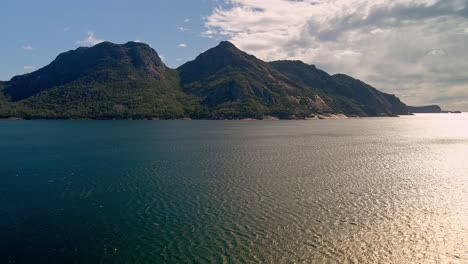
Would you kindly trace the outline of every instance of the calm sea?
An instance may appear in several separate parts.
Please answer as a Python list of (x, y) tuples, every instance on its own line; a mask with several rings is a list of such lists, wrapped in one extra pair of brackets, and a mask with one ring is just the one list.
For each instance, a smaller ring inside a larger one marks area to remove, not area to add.
[(0, 263), (327, 263), (468, 263), (468, 114), (441, 114), (394, 118), (372, 118), (313, 121), (0, 121)]

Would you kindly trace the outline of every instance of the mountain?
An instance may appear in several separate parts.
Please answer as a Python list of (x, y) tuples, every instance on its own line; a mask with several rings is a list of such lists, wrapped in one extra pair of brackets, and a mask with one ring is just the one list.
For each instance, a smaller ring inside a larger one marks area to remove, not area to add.
[(10, 105), (5, 97), (3, 93), (3, 88), (5, 84), (5, 83), (0, 81), (0, 118), (4, 117), (8, 117), (13, 115), (11, 110), (9, 106), (11, 106)]
[(277, 116), (283, 118), (307, 117), (319, 111), (333, 111), (330, 107), (326, 104), (318, 94), (289, 79), (269, 64), (236, 48), (232, 43), (224, 41), (217, 46), (201, 54), (194, 60), (183, 65), (178, 68), (182, 86), (185, 92), (199, 97), (202, 104), (211, 109), (210, 118), (230, 118), (261, 117), (267, 115)]
[(146, 44), (131, 42), (121, 45), (104, 42), (90, 48), (81, 48), (60, 54), (51, 64), (32, 73), (12, 78), (4, 87), (4, 93), (6, 97), (21, 109), (22, 115), (29, 117), (60, 118), (113, 118), (136, 117), (156, 117), (174, 118), (188, 116), (198, 105), (195, 99), (183, 93), (179, 85), (177, 72), (166, 67), (156, 52)]
[(356, 79), (342, 74), (332, 75), (299, 61), (289, 61), (265, 62), (240, 50), (231, 43), (225, 41), (176, 69), (170, 69), (162, 61), (155, 50), (146, 44), (131, 42), (122, 45), (106, 42), (87, 48), (82, 47), (61, 54), (47, 66), (31, 73), (14, 77), (9, 82), (0, 82), (0, 117), (47, 118), (57, 119), (66, 118), (90, 118), (94, 119), (109, 118), (158, 118), (169, 119), (178, 118), (217, 119), (258, 118), (270, 116), (286, 119), (300, 119), (320, 114), (336, 114), (340, 113), (359, 116), (390, 116), (408, 113), (407, 108), (397, 97), (382, 92)]
[(408, 111), (411, 113), (441, 113), (443, 112), (440, 106), (436, 105), (430, 105), (426, 106), (408, 106)]
[(337, 74), (332, 76), (325, 72), (317, 68), (313, 65), (309, 65), (299, 61), (275, 61), (270, 64), (289, 78), (303, 84), (314, 88), (321, 91), (327, 95), (327, 101), (333, 108), (348, 114), (373, 116), (390, 115), (398, 115), (409, 114), (405, 104), (400, 101), (396, 96), (384, 93), (369, 85), (359, 80), (343, 74)]

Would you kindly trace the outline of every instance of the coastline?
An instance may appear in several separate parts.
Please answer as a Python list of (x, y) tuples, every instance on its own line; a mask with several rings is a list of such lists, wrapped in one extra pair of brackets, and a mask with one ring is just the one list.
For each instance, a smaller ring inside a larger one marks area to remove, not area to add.
[[(337, 120), (355, 118), (368, 118), (391, 117), (395, 118), (404, 116), (425, 115), (425, 114), (430, 115), (434, 113), (418, 113), (416, 114), (401, 115), (391, 116), (360, 116), (356, 115), (334, 114), (319, 114), (312, 116), (304, 118), (280, 118), (272, 116), (265, 116), (261, 118), (244, 118), (222, 119), (209, 119), (199, 118), (201, 119), (186, 117), (169, 119), (171, 118), (160, 118), (156, 117), (152, 118), (30, 118), (10, 117), (0, 118), (0, 122), (3, 121), (46, 121), (44, 120), (51, 121), (121, 121), (125, 120), (130, 121), (172, 121), (176, 120), (181, 121), (305, 121), (328, 120)], [(460, 113), (436, 113), (434, 114), (441, 115), (459, 115), (468, 113), (466, 112), (462, 112)]]
[[(252, 121), (304, 121), (348, 119), (353, 118), (371, 118), (392, 117), (396, 118), (400, 117), (420, 115), (424, 115), (424, 113), (401, 115), (392, 115), (370, 116), (348, 115), (341, 113), (322, 113), (309, 116), (310, 117), (298, 117), (293, 115), (283, 118), (267, 115), (260, 118), (223, 118), (217, 119), (184, 117), (178, 118), (162, 118), (158, 117), (138, 118), (124, 118), (110, 117), (88, 118), (36, 118), (28, 117), (24, 118), (20, 117), (0, 117), (0, 121), (18, 121), (22, 120), (29, 121), (41, 120), (56, 121), (81, 121), (85, 120), (92, 121), (121, 121), (125, 120), (130, 121), (168, 121), (172, 120), (185, 121)], [(439, 115), (456, 115), (467, 114), (467, 112), (454, 113), (454, 112), (448, 113), (435, 113)], [(428, 114), (435, 114), (433, 113), (425, 113)]]
[[(234, 118), (230, 119), (228, 118), (220, 119), (192, 118), (188, 117), (176, 118), (161, 118), (157, 117), (149, 118), (33, 118), (25, 117), (27, 118), (15, 117), (4, 117), (0, 118), (0, 121), (18, 121), (22, 120), (29, 121), (40, 120), (61, 121), (59, 120), (68, 121), (79, 121), (88, 120), (101, 121), (122, 120), (145, 121), (162, 121), (166, 120), (193, 121), (199, 120), (222, 121), (288, 121), (307, 121), (322, 120), (339, 119), (360, 118), (373, 117), (371, 116), (367, 116), (347, 115), (339, 113), (337, 114), (327, 114), (320, 114), (312, 115), (308, 117), (302, 118), (294, 116), (290, 116), (286, 118), (281, 118), (267, 115), (260, 118)], [(395, 117), (393, 116), (382, 116), (385, 117)]]

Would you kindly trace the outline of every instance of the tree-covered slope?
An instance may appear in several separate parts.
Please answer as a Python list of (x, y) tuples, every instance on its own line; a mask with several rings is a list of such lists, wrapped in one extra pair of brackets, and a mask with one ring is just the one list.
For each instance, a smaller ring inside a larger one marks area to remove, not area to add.
[(392, 115), (407, 114), (406, 106), (396, 97), (382, 92), (369, 85), (344, 74), (331, 75), (317, 68), (313, 65), (309, 65), (299, 61), (276, 61), (271, 63), (276, 69), (291, 79), (321, 91), (325, 93), (327, 102), (337, 111), (341, 111), (348, 114), (367, 115), (371, 116), (384, 115)]
[(407, 114), (407, 107), (396, 97), (382, 92), (354, 78), (340, 74), (332, 76), (312, 65), (308, 65), (299, 61), (282, 61), (267, 63), (240, 50), (228, 42), (222, 42), (217, 46), (201, 54), (195, 59), (175, 69), (168, 68), (153, 49), (146, 44), (131, 42), (122, 45), (105, 42), (89, 48), (80, 48), (60, 54), (52, 63), (32, 73), (14, 77), (9, 82), (0, 82), (0, 117), (49, 118), (182, 118), (187, 117), (213, 119), (250, 118), (261, 118), (265, 116), (273, 116), (281, 118), (304, 118), (319, 113), (342, 113), (361, 116), (371, 116)]
[(199, 97), (203, 105), (210, 109), (210, 116), (214, 118), (260, 117), (264, 115), (271, 115), (284, 118), (291, 117), (305, 117), (320, 111), (333, 111), (330, 107), (314, 92), (289, 79), (267, 63), (260, 60), (253, 56), (241, 51), (229, 42), (221, 42), (218, 46), (201, 54), (194, 60), (185, 64), (178, 68), (182, 85), (185, 92)]
[(177, 72), (166, 67), (155, 51), (145, 44), (132, 42), (122, 45), (105, 42), (90, 48), (81, 48), (61, 54), (49, 65), (32, 73), (15, 77), (4, 87), (4, 93), (14, 104), (19, 106), (21, 115), (34, 118), (98, 118), (155, 117), (172, 118), (183, 117), (199, 110), (199, 105), (195, 99), (183, 93), (180, 87)]
[(3, 94), (3, 88), (5, 84), (4, 82), (0, 82), (0, 118), (7, 117), (11, 116), (10, 105), (10, 104), (7, 100)]

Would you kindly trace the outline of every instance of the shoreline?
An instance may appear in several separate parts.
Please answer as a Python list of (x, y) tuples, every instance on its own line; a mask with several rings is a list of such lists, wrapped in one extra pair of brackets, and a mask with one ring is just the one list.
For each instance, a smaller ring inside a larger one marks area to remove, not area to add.
[(335, 114), (317, 114), (309, 117), (300, 118), (293, 116), (286, 118), (280, 118), (272, 116), (265, 116), (261, 118), (244, 118), (222, 119), (204, 119), (202, 118), (198, 119), (189, 117), (168, 119), (155, 117), (156, 118), (30, 118), (10, 117), (0, 118), (0, 121), (86, 121), (125, 121), (123, 120), (132, 121), (172, 121), (176, 120), (183, 121), (304, 121), (327, 120), (347, 119), (354, 118), (365, 118), (388, 117), (400, 117), (398, 116), (359, 116), (355, 115)]

